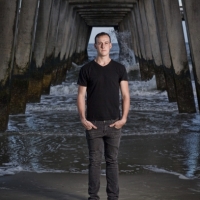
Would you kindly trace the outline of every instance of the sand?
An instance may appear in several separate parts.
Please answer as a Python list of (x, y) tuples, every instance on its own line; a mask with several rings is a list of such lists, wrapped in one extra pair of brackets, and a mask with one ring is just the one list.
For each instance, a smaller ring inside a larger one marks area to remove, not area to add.
[[(0, 177), (0, 200), (87, 200), (87, 174), (53, 173), (41, 173), (25, 172), (21, 172), (14, 175), (4, 176)], [(180, 179), (176, 176), (168, 174), (158, 173), (150, 173), (148, 174), (144, 174), (128, 175), (120, 174), (119, 178), (120, 180), (120, 200), (200, 200), (200, 179), (192, 180), (186, 180)], [(106, 181), (105, 176), (101, 176), (101, 186), (99, 194), (102, 200), (106, 200)]]

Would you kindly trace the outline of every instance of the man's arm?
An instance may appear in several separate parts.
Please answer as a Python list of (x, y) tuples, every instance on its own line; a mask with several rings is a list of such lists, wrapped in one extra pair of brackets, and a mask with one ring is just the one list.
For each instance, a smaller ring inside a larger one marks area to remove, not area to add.
[(130, 97), (129, 90), (128, 81), (121, 81), (120, 86), (122, 97), (122, 116), (121, 120), (125, 121), (126, 124), (127, 119), (130, 106)]
[(96, 129), (96, 126), (95, 126), (90, 122), (86, 120), (85, 113), (85, 101), (86, 91), (87, 87), (83, 86), (80, 86), (79, 84), (78, 90), (77, 101), (77, 105), (80, 118), (81, 122), (86, 129), (89, 130), (93, 128)]
[(84, 120), (86, 120), (85, 113), (85, 101), (86, 91), (86, 87), (84, 86), (80, 86), (79, 84), (78, 90), (77, 103), (78, 111), (80, 118), (81, 122)]
[(118, 129), (119, 129), (126, 123), (127, 119), (130, 106), (130, 97), (129, 90), (128, 81), (121, 81), (120, 83), (120, 87), (122, 98), (122, 115), (121, 119), (117, 121), (113, 124), (110, 125), (110, 127), (114, 127)]

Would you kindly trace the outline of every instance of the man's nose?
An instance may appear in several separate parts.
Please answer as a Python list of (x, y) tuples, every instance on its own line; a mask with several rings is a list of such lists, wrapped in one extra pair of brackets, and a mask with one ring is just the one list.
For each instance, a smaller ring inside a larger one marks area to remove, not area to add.
[(103, 42), (101, 47), (104, 48), (105, 46), (105, 44)]

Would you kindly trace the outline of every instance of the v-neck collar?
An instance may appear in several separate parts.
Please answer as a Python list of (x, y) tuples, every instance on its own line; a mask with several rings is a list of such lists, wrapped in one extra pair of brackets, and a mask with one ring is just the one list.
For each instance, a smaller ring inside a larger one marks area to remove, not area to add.
[(93, 61), (99, 66), (103, 68), (107, 66), (111, 63), (112, 59), (107, 63), (107, 64), (103, 66), (98, 63), (94, 60)]

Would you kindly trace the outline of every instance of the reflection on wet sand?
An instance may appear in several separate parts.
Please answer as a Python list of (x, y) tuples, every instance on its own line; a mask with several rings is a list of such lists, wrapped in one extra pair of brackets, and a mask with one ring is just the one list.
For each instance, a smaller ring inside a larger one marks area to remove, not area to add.
[[(87, 147), (85, 139), (84, 131), (80, 123), (76, 112), (71, 112), (68, 119), (68, 113), (59, 111), (49, 114), (44, 112), (40, 116), (32, 114), (30, 118), (26, 116), (21, 117), (11, 116), (12, 127), (14, 125), (19, 132), (9, 131), (1, 136), (0, 135), (1, 153), (0, 161), (1, 165), (0, 169), (1, 175), (18, 171), (33, 171), (42, 172), (46, 171), (59, 172), (59, 171), (66, 172), (87, 173), (88, 155)], [(169, 113), (157, 112), (157, 114), (143, 111), (130, 111), (129, 119), (123, 130), (123, 137), (122, 135), (119, 157), (119, 163), (120, 173), (126, 174), (145, 173), (148, 171), (153, 171), (159, 173), (165, 173), (177, 175), (181, 178), (189, 179), (200, 178), (200, 171), (199, 148), (200, 142), (198, 133), (184, 127), (183, 119), (187, 120), (187, 115), (182, 116), (178, 115), (173, 116)], [(30, 130), (30, 127), (33, 122), (37, 130)], [(102, 166), (102, 173), (104, 173), (104, 163)], [(163, 126), (164, 130), (162, 131)]]

